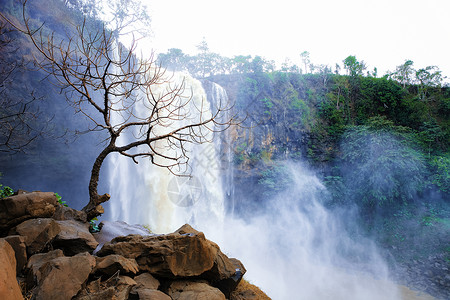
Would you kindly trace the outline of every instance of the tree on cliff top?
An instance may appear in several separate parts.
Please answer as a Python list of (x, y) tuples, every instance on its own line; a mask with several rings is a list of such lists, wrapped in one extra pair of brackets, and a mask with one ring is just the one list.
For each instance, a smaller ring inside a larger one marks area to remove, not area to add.
[[(229, 108), (222, 103), (208, 111), (205, 98), (197, 104), (192, 101), (192, 93), (187, 95), (187, 88), (184, 80), (180, 83), (170, 83), (171, 79), (160, 66), (155, 65), (153, 58), (143, 59), (134, 55), (135, 43), (128, 49), (117, 43), (112, 33), (104, 29), (93, 32), (89, 31), (84, 24), (76, 28), (76, 33), (61, 42), (52, 34), (45, 36), (41, 27), (34, 30), (25, 12), (27, 0), (23, 2), (23, 25), (16, 24), (0, 12), (0, 17), (28, 36), (37, 51), (35, 58), (36, 64), (44, 71), (55, 78), (70, 104), (81, 114), (87, 117), (93, 125), (87, 132), (99, 131), (106, 132), (105, 147), (97, 157), (92, 167), (89, 185), (89, 202), (82, 210), (86, 212), (89, 220), (104, 213), (101, 204), (111, 199), (109, 194), (99, 195), (98, 186), (100, 170), (105, 158), (113, 152), (129, 158), (138, 164), (138, 159), (147, 158), (155, 165), (166, 168), (175, 175), (184, 175), (188, 168), (189, 158), (187, 144), (209, 142), (210, 132), (216, 130), (224, 130), (232, 124), (232, 119), (223, 120), (222, 113)], [(130, 141), (125, 141), (119, 137), (129, 131), (135, 137)], [(144, 108), (148, 113), (142, 115)]]

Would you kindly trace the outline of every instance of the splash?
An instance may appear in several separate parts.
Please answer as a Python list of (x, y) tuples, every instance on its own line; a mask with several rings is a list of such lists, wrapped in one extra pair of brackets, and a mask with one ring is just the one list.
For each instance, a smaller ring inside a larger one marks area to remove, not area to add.
[(244, 218), (226, 218), (226, 225), (222, 229), (212, 226), (205, 226), (207, 237), (214, 237), (225, 253), (229, 253), (242, 260), (248, 271), (246, 278), (261, 288), (273, 299), (351, 299), (357, 300), (400, 299), (397, 291), (397, 287), (388, 281), (388, 269), (376, 250), (375, 246), (368, 240), (360, 238), (356, 240), (348, 235), (337, 217), (326, 209), (320, 202), (320, 198), (326, 191), (320, 180), (303, 165), (296, 163), (285, 163), (292, 180), (291, 186), (283, 193), (268, 201), (258, 213)]

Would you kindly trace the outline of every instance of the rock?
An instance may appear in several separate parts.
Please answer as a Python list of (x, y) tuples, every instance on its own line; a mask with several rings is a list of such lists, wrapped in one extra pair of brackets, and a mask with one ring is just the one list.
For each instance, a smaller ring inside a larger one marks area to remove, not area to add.
[[(218, 276), (212, 276), (211, 281), (215, 287), (219, 288), (224, 294), (229, 299), (231, 292), (233, 292), (236, 288), (240, 282), (243, 276), (246, 272), (246, 270), (242, 263), (238, 260), (234, 258), (230, 258), (229, 260), (223, 260), (220, 254), (215, 264)], [(234, 273), (229, 271), (234, 269)]]
[(145, 296), (140, 296), (145, 294), (147, 298), (151, 295), (156, 294), (154, 293), (150, 293), (149, 290), (153, 290), (154, 291), (158, 289), (160, 285), (160, 282), (149, 273), (143, 273), (133, 278), (138, 283), (134, 286), (130, 292), (130, 294), (135, 295), (140, 299)]
[(129, 297), (129, 293), (131, 289), (136, 283), (133, 279), (127, 276), (116, 276), (104, 282), (101, 282), (100, 279), (89, 283), (86, 288), (81, 291), (77, 296), (72, 299), (77, 300), (91, 300), (95, 299), (100, 300), (127, 300)]
[(135, 260), (126, 258), (120, 255), (110, 255), (103, 257), (96, 257), (96, 266), (94, 270), (95, 273), (100, 273), (109, 276), (115, 275), (114, 274), (119, 271), (119, 274), (135, 274), (139, 271), (138, 266)]
[(160, 284), (160, 282), (149, 273), (142, 273), (134, 278), (137, 284), (136, 287), (141, 287), (147, 289), (152, 289), (156, 290), (159, 288)]
[(87, 253), (83, 253), (70, 257), (61, 257), (55, 258), (41, 266), (39, 270), (41, 274), (41, 278), (36, 291), (36, 300), (46, 300), (50, 299), (55, 300), (63, 300), (70, 299), (76, 295), (80, 290), (82, 286), (87, 280), (91, 272), (95, 266), (95, 258), (91, 255)]
[(109, 287), (108, 287), (101, 283), (101, 278), (98, 279), (87, 284), (86, 288), (83, 289), (72, 299), (77, 300), (91, 300), (96, 299), (101, 300), (116, 299), (115, 296), (115, 290), (113, 286)]
[(102, 256), (113, 254), (117, 254), (136, 259), (141, 271), (147, 271), (154, 275), (165, 277), (190, 276), (198, 276), (212, 268), (214, 263), (215, 249), (210, 247), (204, 238), (198, 238), (193, 236), (174, 234), (148, 237), (143, 237), (139, 235), (129, 235), (125, 237), (118, 237), (103, 246), (97, 255)]
[(61, 205), (57, 205), (55, 212), (53, 216), (53, 219), (62, 221), (65, 220), (71, 220), (78, 221), (83, 223), (87, 223), (87, 216), (85, 212), (77, 210), (74, 209), (66, 206)]
[(13, 249), (9, 243), (3, 239), (0, 239), (0, 264), (1, 268), (0, 277), (0, 299), (4, 299), (13, 300), (23, 299), (22, 293), (18, 283), (16, 279), (16, 263), (15, 254)]
[(175, 233), (178, 233), (182, 235), (187, 234), (191, 234), (196, 235), (200, 233), (202, 233), (192, 228), (189, 224), (185, 224), (177, 230), (176, 229)]
[(36, 218), (47, 218), (52, 216), (55, 212), (57, 205), (57, 199), (53, 192), (33, 192), (31, 193), (24, 193), (0, 199), (0, 235), (2, 236), (6, 235), (11, 228), (29, 219)]
[(52, 219), (48, 218), (39, 218), (28, 220), (20, 224), (15, 228), (14, 232), (24, 237), (25, 237), (25, 243), (27, 247), (27, 253), (30, 255), (40, 252), (47, 246), (51, 243), (58, 233), (59, 233), (60, 229), (59, 225)]
[(89, 225), (86, 223), (82, 223), (77, 221), (71, 220), (66, 220), (62, 221), (56, 221), (60, 228), (60, 231), (55, 238), (53, 242), (53, 247), (62, 249), (66, 255), (71, 256), (79, 253), (86, 252), (91, 252), (96, 249), (98, 243), (93, 236), (89, 231)]
[(270, 300), (270, 298), (256, 286), (244, 280), (241, 280), (236, 289), (231, 293), (229, 299), (232, 300)]
[(97, 251), (106, 243), (110, 241), (114, 238), (120, 236), (125, 236), (131, 234), (138, 234), (143, 236), (150, 235), (149, 231), (143, 227), (139, 225), (130, 225), (124, 222), (120, 221), (110, 222), (112, 221), (102, 221), (99, 225), (101, 231), (93, 234), (93, 235), (99, 244)]
[(194, 299), (199, 300), (226, 300), (225, 295), (218, 289), (211, 286), (205, 281), (199, 282), (187, 281), (184, 280), (180, 281), (174, 281), (170, 286), (168, 290), (168, 295), (174, 300), (190, 300)]
[(42, 253), (36, 254), (30, 257), (27, 264), (28, 274), (28, 287), (32, 287), (42, 280), (40, 269), (43, 265), (56, 258), (64, 256), (62, 250), (58, 249), (57, 250), (51, 251), (47, 253)]
[(105, 256), (111, 254), (118, 254), (130, 258), (134, 258), (138, 264), (141, 271), (146, 271), (158, 277), (172, 278), (196, 276), (214, 282), (218, 282), (235, 276), (240, 279), (245, 272), (245, 268), (236, 260), (231, 260), (221, 252), (218, 246), (214, 243), (206, 239), (202, 232), (194, 231), (185, 225), (176, 232), (171, 234), (150, 236), (130, 235), (113, 239), (110, 243), (106, 243), (97, 254), (100, 256)]
[(166, 294), (160, 291), (152, 289), (139, 289), (137, 292), (139, 300), (172, 300), (172, 298)]
[(115, 296), (116, 296), (118, 300), (124, 300), (128, 299), (128, 296), (132, 288), (136, 283), (133, 279), (127, 276), (119, 276), (119, 277), (116, 283), (114, 283), (115, 292)]
[(18, 275), (23, 269), (27, 263), (27, 256), (26, 249), (25, 238), (19, 235), (13, 235), (5, 237), (5, 240), (10, 244), (13, 249), (15, 253), (16, 263), (16, 271)]

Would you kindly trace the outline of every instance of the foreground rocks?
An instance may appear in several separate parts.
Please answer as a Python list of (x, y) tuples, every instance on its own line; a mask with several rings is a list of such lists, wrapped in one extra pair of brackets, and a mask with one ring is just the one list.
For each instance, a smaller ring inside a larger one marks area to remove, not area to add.
[[(254, 297), (255, 293), (241, 284), (241, 280), (246, 271), (243, 265), (239, 260), (227, 257), (216, 244), (206, 239), (203, 233), (186, 224), (173, 233), (163, 235), (147, 234), (134, 234), (116, 237), (107, 242), (101, 234), (92, 235), (84, 213), (59, 205), (53, 193), (34, 192), (21, 194), (0, 200), (0, 263), (4, 270), (0, 274), (0, 299), (47, 299), (57, 300), (70, 299), (118, 299), (247, 299), (270, 299)], [(98, 252), (93, 254), (100, 242)]]
[(18, 299), (23, 299), (20, 287), (16, 279), (16, 263), (14, 251), (7, 241), (0, 239), (0, 264), (2, 267), (2, 272), (0, 272), (0, 299), (9, 299), (13, 300)]

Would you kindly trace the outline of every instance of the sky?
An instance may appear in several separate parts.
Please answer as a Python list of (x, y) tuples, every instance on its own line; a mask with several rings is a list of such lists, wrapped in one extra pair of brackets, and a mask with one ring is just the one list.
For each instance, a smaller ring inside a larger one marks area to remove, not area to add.
[(259, 55), (280, 64), (287, 58), (301, 67), (300, 52), (309, 51), (312, 63), (334, 66), (350, 55), (355, 55), (359, 61), (365, 61), (370, 71), (377, 66), (379, 75), (384, 75), (386, 71), (393, 70), (408, 59), (413, 61), (416, 69), (435, 64), (442, 70), (444, 75), (450, 77), (450, 0), (299, 0), (295, 1), (283, 0), (272, 1), (266, 0), (229, 0), (225, 1), (203, 0), (145, 0), (152, 20), (152, 34), (150, 46), (155, 52), (165, 52), (170, 48), (178, 48), (189, 54), (195, 54), (197, 45), (205, 38), (211, 51), (230, 57), (237, 55)]

